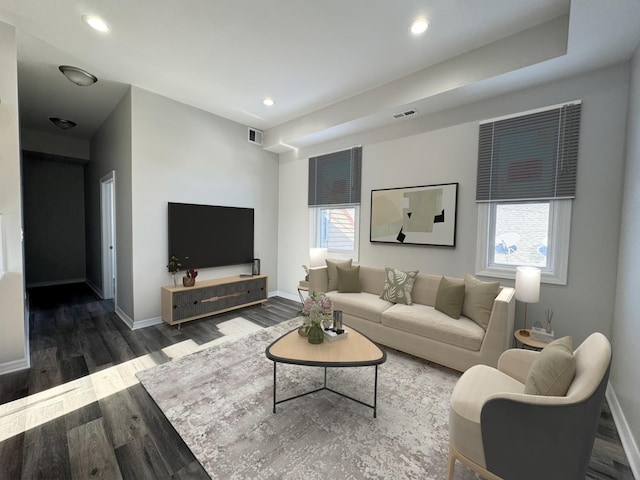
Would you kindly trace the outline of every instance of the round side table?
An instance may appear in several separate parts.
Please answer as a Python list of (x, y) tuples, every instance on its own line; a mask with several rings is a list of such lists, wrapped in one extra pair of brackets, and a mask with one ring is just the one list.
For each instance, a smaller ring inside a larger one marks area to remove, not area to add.
[(516, 340), (516, 347), (519, 342), (521, 345), (529, 347), (533, 349), (540, 350), (544, 348), (547, 344), (547, 343), (533, 339), (531, 336), (531, 332), (530, 328), (525, 330), (529, 332), (529, 336), (525, 336), (520, 334), (520, 329), (514, 330), (514, 336)]

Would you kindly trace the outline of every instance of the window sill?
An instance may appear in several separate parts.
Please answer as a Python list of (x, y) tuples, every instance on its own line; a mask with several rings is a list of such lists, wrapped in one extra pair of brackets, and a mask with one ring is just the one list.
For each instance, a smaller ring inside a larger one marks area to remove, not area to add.
[[(506, 267), (490, 266), (476, 271), (476, 275), (489, 277), (509, 279), (515, 280), (516, 272), (516, 266), (512, 267)], [(567, 283), (566, 276), (557, 275), (552, 272), (542, 270), (541, 275), (541, 283), (560, 285), (566, 285)]]

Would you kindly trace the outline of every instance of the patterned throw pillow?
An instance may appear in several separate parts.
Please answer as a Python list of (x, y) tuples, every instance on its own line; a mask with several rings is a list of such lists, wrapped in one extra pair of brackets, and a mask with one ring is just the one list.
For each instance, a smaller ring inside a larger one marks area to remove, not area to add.
[(385, 267), (385, 283), (383, 291), (379, 298), (394, 303), (412, 305), (411, 293), (418, 271), (402, 271), (387, 267)]

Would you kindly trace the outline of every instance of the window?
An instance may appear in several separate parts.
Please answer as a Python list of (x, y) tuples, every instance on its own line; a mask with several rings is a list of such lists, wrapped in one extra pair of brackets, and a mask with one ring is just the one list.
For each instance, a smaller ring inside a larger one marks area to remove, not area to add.
[(542, 281), (546, 283), (566, 284), (568, 267), (570, 225), (572, 200), (575, 195), (581, 103), (575, 102), (514, 116), (480, 123), (480, 129), (476, 199), (478, 203), (478, 247), (476, 261), (477, 274), (514, 279), (516, 266), (523, 265), (540, 267), (542, 273)]
[(479, 275), (483, 275), (502, 278), (515, 278), (515, 267), (523, 265), (540, 267), (543, 283), (566, 284), (568, 266), (569, 244), (569, 231), (572, 200), (550, 200), (536, 202), (495, 202), (479, 204), (477, 261), (476, 270)]
[(358, 234), (358, 228), (359, 208), (356, 206), (321, 207), (313, 209), (314, 223), (314, 236), (313, 247), (326, 248), (331, 255), (335, 257), (340, 257), (357, 258)]
[(351, 149), (311, 158), (309, 160), (309, 202), (311, 221), (311, 247), (327, 248), (329, 254), (333, 257), (358, 258), (359, 232), (359, 211), (361, 184), (361, 169), (362, 147), (355, 147)]

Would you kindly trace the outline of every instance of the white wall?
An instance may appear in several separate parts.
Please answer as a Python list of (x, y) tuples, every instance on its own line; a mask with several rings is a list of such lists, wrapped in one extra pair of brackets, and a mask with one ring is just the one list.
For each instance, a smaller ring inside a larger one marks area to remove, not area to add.
[[(360, 245), (360, 264), (417, 268), (424, 272), (458, 276), (474, 271), (477, 228), (477, 207), (475, 203), (475, 181), (478, 143), (477, 121), (577, 99), (583, 99), (583, 105), (576, 199), (573, 207), (568, 286), (542, 285), (540, 303), (529, 305), (528, 321), (543, 320), (545, 308), (553, 308), (556, 335), (572, 335), (577, 344), (596, 329), (611, 336), (617, 259), (628, 91), (628, 65), (625, 64), (510, 94), (443, 112), (396, 123), (390, 126), (295, 152), (280, 155), (279, 282), (280, 291), (293, 295), (303, 274), (300, 265), (308, 263), (307, 157), (359, 144), (363, 144), (363, 172)], [(369, 239), (370, 189), (434, 184), (459, 181), (457, 248), (453, 249), (430, 247), (371, 245)], [(521, 324), (520, 304), (516, 324)], [(513, 281), (501, 280), (504, 285), (513, 285)]]
[(21, 128), (20, 133), (21, 148), (24, 150), (40, 152), (88, 160), (90, 152), (90, 142), (87, 140), (73, 138), (68, 134), (60, 134), (58, 135), (33, 129)]
[[(172, 278), (166, 267), (168, 262), (167, 227), (167, 202), (175, 202), (245, 207), (255, 208), (255, 251), (261, 259), (262, 273), (269, 275), (269, 290), (276, 290), (277, 263), (278, 169), (277, 156), (247, 142), (247, 127), (138, 88), (132, 87), (132, 131), (133, 253), (134, 323), (136, 327), (152, 321), (160, 316), (160, 286), (172, 284)], [(198, 280), (250, 272), (250, 266), (244, 265), (199, 270)], [(232, 236), (230, 232), (221, 231), (220, 235)]]
[(637, 345), (640, 334), (640, 319), (637, 296), (640, 291), (640, 261), (638, 255), (638, 239), (640, 235), (640, 47), (632, 60), (631, 81), (631, 92), (627, 131), (627, 149), (621, 229), (615, 314), (613, 326), (613, 360), (610, 380), (615, 396), (613, 400), (618, 402), (624, 417), (616, 419), (627, 453), (635, 468), (634, 472), (637, 478), (640, 472), (640, 403), (637, 396), (640, 391), (640, 350)]
[(0, 242), (5, 272), (0, 272), (0, 323), (2, 330), (0, 337), (0, 374), (28, 367), (29, 361), (26, 345), (28, 341), (25, 322), (22, 232), (21, 184), (17, 82), (16, 34), (13, 26), (0, 22), (0, 107), (0, 212), (2, 224)]
[(132, 318), (134, 313), (133, 281), (132, 230), (132, 179), (131, 94), (129, 90), (90, 141), (90, 160), (85, 169), (85, 186), (87, 238), (86, 242), (87, 256), (87, 282), (100, 293), (102, 289), (101, 219), (100, 210), (100, 178), (115, 170), (116, 262), (116, 311), (125, 318)]

